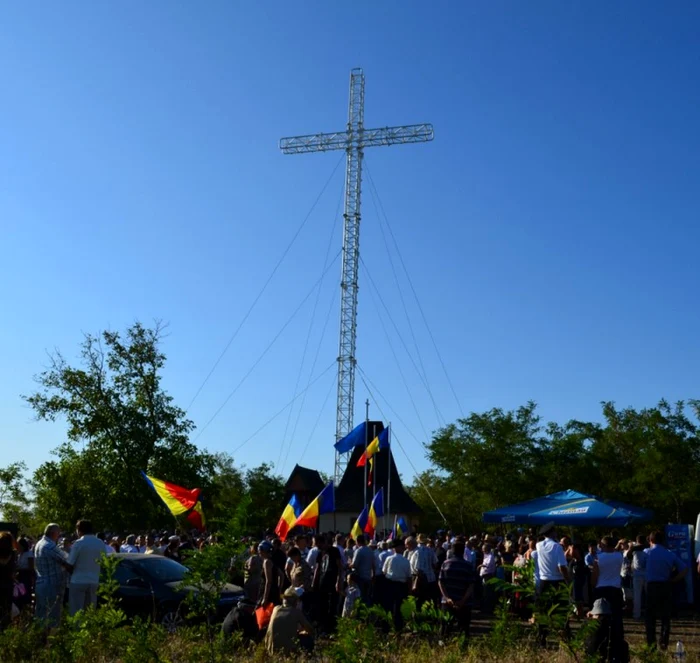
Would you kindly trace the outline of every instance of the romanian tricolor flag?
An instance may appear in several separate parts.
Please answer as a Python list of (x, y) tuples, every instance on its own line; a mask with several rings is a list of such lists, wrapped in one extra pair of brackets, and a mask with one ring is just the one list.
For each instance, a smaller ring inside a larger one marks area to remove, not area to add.
[(203, 512), (202, 505), (201, 501), (198, 500), (190, 513), (186, 516), (188, 521), (197, 529), (200, 531), (204, 531), (206, 520)]
[(300, 515), (302, 511), (301, 505), (295, 493), (293, 494), (288, 504), (285, 508), (281, 517), (275, 529), (275, 532), (281, 541), (285, 541), (288, 533), (293, 527), (297, 519)]
[(384, 514), (383, 499), (383, 489), (381, 489), (376, 494), (373, 499), (369, 509), (367, 522), (364, 528), (364, 532), (373, 538), (377, 527), (378, 521)]
[(304, 510), (296, 520), (293, 526), (304, 526), (317, 529), (319, 516), (326, 513), (331, 513), (335, 510), (333, 482), (331, 481), (321, 492)]
[(350, 534), (355, 540), (360, 535), (364, 533), (367, 525), (369, 516), (367, 507), (365, 507), (359, 516), (352, 528)]
[[(383, 429), (381, 433), (368, 445), (365, 451), (359, 459), (357, 463), (357, 467), (363, 467), (369, 459), (371, 461), (372, 457), (381, 450), (389, 447), (389, 427)], [(370, 466), (373, 464), (370, 461)]]
[(201, 490), (197, 488), (191, 490), (176, 485), (147, 475), (142, 471), (141, 473), (144, 479), (163, 501), (170, 511), (173, 516), (178, 516), (194, 508), (198, 501)]

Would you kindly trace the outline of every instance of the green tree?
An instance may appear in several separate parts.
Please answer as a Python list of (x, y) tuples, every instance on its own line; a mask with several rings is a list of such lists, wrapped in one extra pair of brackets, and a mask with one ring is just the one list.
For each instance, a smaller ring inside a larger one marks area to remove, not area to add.
[(285, 483), (281, 476), (273, 474), (272, 465), (264, 463), (245, 472), (246, 493), (249, 499), (247, 510), (248, 525), (253, 528), (266, 529), (273, 528), (277, 523), (284, 507)]
[[(591, 448), (592, 463), (598, 475), (599, 491), (604, 497), (611, 497), (653, 509), (658, 522), (695, 522), (700, 505), (700, 438), (697, 426), (687, 417), (685, 403), (681, 401), (672, 406), (662, 399), (656, 407), (637, 410), (633, 408), (617, 409), (612, 402), (603, 403), (603, 413), (607, 424), (596, 437)], [(691, 400), (691, 410), (698, 416), (697, 404)]]
[(406, 489), (422, 510), (419, 522), (423, 525), (432, 525), (444, 522), (441, 511), (449, 526), (461, 532), (474, 531), (482, 526), (478, 524), (480, 517), (479, 505), (475, 503), (475, 496), (471, 492), (467, 482), (459, 482), (449, 475), (441, 474), (433, 470), (427, 470), (416, 477), (411, 485)]
[(213, 526), (228, 522), (231, 516), (239, 506), (246, 493), (245, 481), (242, 471), (235, 466), (234, 459), (226, 453), (218, 453), (213, 455), (213, 474), (211, 478), (209, 489), (203, 498), (208, 521)]
[(484, 413), (474, 413), (438, 431), (427, 447), (427, 457), (445, 477), (445, 491), (466, 504), (459, 520), (473, 521), (479, 518), (482, 511), (533, 497), (542, 490), (535, 480), (537, 463), (540, 458), (542, 445), (540, 420), (536, 413), (536, 405), (532, 402), (513, 411), (504, 411), (498, 407)]
[(27, 466), (23, 461), (12, 463), (5, 467), (0, 469), (0, 514), (7, 518), (7, 511), (10, 506), (19, 504), (24, 505), (28, 504), (28, 499), (25, 487), (25, 474), (27, 470)]
[(593, 466), (590, 450), (591, 443), (600, 436), (600, 425), (585, 422), (571, 421), (563, 426), (553, 422), (546, 425), (545, 434), (540, 440), (534, 455), (532, 481), (537, 484), (537, 494), (542, 495), (569, 489), (587, 493), (597, 492), (598, 487), (597, 474)]
[(27, 467), (25, 463), (21, 461), (12, 463), (5, 467), (0, 469), (0, 517), (7, 521), (17, 523), (21, 532), (35, 533), (36, 528), (35, 515), (27, 490), (27, 481), (26, 477)]
[(72, 367), (58, 350), (51, 356), (49, 367), (36, 378), (40, 390), (24, 397), (39, 420), (66, 419), (68, 440), (54, 452), (58, 459), (42, 464), (35, 473), (33, 481), (38, 511), (44, 517), (70, 526), (77, 517), (89, 517), (101, 527), (121, 530), (168, 522), (167, 510), (156, 501), (139, 474), (140, 470), (185, 486), (207, 488), (215, 462), (209, 454), (199, 451), (188, 439), (194, 425), (161, 387), (161, 376), (166, 358), (160, 349), (164, 328), (159, 323), (150, 329), (137, 322), (123, 333), (106, 331), (96, 336), (86, 334), (81, 345), (81, 367)]

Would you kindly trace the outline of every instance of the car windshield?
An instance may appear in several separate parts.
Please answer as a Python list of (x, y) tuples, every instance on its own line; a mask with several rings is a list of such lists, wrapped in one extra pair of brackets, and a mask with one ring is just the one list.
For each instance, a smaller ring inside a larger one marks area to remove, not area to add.
[(185, 566), (173, 560), (162, 557), (151, 556), (149, 559), (144, 559), (140, 560), (140, 565), (147, 574), (153, 578), (165, 583), (182, 581), (185, 574), (188, 570)]

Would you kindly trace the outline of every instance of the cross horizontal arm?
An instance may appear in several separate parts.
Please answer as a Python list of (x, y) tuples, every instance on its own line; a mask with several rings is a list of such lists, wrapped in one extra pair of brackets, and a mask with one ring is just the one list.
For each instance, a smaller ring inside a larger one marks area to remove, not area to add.
[(354, 146), (358, 148), (431, 141), (434, 137), (434, 132), (431, 124), (419, 124), (414, 125), (363, 130), (354, 133), (349, 131), (330, 133), (324, 133), (280, 139), (280, 149), (286, 154), (292, 154), (347, 149)]
[(364, 130), (361, 140), (361, 147), (387, 146), (396, 144), (400, 144), (432, 141), (434, 137), (433, 125), (429, 124), (419, 124), (413, 125)]
[(311, 135), (283, 138), (280, 141), (280, 148), (284, 154), (293, 154), (344, 149), (346, 149), (350, 141), (349, 133), (345, 131), (336, 133), (324, 133)]

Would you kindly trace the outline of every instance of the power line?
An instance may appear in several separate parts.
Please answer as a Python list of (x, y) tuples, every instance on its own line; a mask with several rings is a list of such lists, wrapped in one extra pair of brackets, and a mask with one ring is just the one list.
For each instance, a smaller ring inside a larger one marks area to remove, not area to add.
[(330, 385), (318, 415), (312, 428), (305, 446), (300, 457), (298, 462), (301, 463), (312, 439), (329, 399), (333, 389), (335, 385), (335, 379)]
[(226, 344), (224, 348), (194, 395), (186, 409), (186, 412), (190, 410), (195, 401), (223, 358), (264, 293), (284, 260), (299, 236), (334, 176), (343, 158), (342, 154), (308, 212), (297, 229), (293, 236), (250, 306)]
[[(311, 335), (321, 294), (321, 288), (317, 288), (316, 295), (305, 341), (301, 360), (298, 371), (292, 396), (295, 396), (299, 387), (304, 366), (306, 359)], [(287, 444), (287, 436), (294, 408), (295, 407), (291, 407), (288, 412), (284, 431), (276, 465), (282, 472), (286, 464), (289, 453), (296, 430), (296, 423), (289, 441)], [(326, 269), (336, 228), (338, 224), (343, 193), (343, 189), (341, 188), (340, 194), (323, 262), (322, 271)], [(298, 422), (306, 398), (303, 398), (300, 405), (296, 421)], [(286, 445), (287, 449), (283, 465), (280, 467), (280, 461)], [(309, 373), (309, 381), (315, 368), (315, 360)], [(325, 325), (319, 343), (319, 347), (323, 340), (323, 334), (325, 334)], [(318, 357), (318, 351), (315, 356)]]
[[(376, 302), (373, 290), (371, 288), (370, 293), (377, 315), (395, 361), (401, 378), (403, 382), (420, 425), (426, 438), (428, 437), (427, 431), (424, 425), (417, 406), (403, 371), (401, 365), (386, 327), (382, 313)], [(360, 257), (361, 264), (380, 300), (386, 311), (386, 314), (392, 323), (409, 356), (415, 367), (415, 363), (410, 355), (396, 326), (389, 312), (386, 308), (366, 265)]]
[[(390, 224), (380, 197), (375, 186), (375, 191), (379, 205), (385, 220), (389, 233), (396, 248), (396, 251), (410, 287), (425, 326), (427, 330), (435, 351), (437, 355), (449, 386), (456, 403), (463, 419), (465, 415), (455, 389), (448, 372), (423, 309), (399, 248), (397, 241)], [(368, 177), (373, 187), (374, 185), (368, 168)]]
[(413, 432), (411, 427), (403, 420), (396, 410), (393, 409), (389, 404), (387, 400), (376, 386), (364, 372), (358, 363), (357, 367), (363, 377), (363, 383), (367, 386), (366, 381), (373, 387), (375, 392), (383, 399), (388, 408), (394, 415), (397, 421), (405, 427), (409, 434), (419, 445), (423, 446), (423, 444)]
[(249, 437), (237, 447), (233, 450), (232, 454), (236, 453), (266, 427), (279, 416), (289, 407), (293, 404), (294, 400), (302, 395), (309, 388), (323, 377), (336, 363), (335, 359), (327, 368), (312, 381), (309, 384), (304, 390), (297, 395), (275, 414), (271, 417)]
[[(423, 481), (395, 432), (392, 427), (391, 437), (392, 443), (396, 442), (413, 470), (415, 478), (421, 485), (426, 492), (431, 501), (442, 518), (444, 523), (447, 523), (447, 520), (432, 495), (432, 494), (427, 486)], [(367, 390), (370, 396), (377, 406), (384, 421), (390, 420), (387, 418), (377, 400), (372, 393), (372, 391), (366, 381), (364, 372), (358, 365), (357, 368), (359, 369), (361, 379)]]
[(409, 330), (412, 338), (420, 369), (416, 365), (411, 356), (404, 342), (404, 346), (430, 398), (439, 424), (444, 425), (445, 421), (439, 409), (428, 380), (427, 373), (419, 346), (411, 320), (400, 283), (398, 277), (392, 256), (392, 251), (389, 246), (384, 228), (384, 224), (377, 203), (377, 196), (376, 187), (370, 173), (369, 167), (367, 167), (367, 171), (370, 184), (370, 191), (372, 200), (379, 222), (379, 227), (386, 251), (386, 257), (389, 263), (399, 295), (399, 297)]
[(310, 291), (306, 295), (287, 320), (262, 353), (249, 369), (236, 386), (229, 394), (221, 405), (198, 433), (193, 441), (196, 442), (205, 430), (218, 415), (233, 396), (247, 379), (269, 351), (296, 315), (301, 309), (319, 285), (327, 273), (340, 255), (341, 251), (339, 251), (318, 280), (314, 284)]
[[(335, 288), (331, 299), (324, 323), (319, 341), (309, 374), (310, 381), (316, 366), (322, 345), (336, 298), (337, 291)], [(298, 409), (291, 436), (282, 468), (286, 466), (292, 442), (295, 438), (297, 429), (306, 399), (306, 390)]]
[[(382, 296), (376, 283), (372, 277), (365, 262), (361, 258), (361, 263), (373, 289), (377, 296), (382, 307), (381, 311), (375, 304), (378, 314), (382, 319), (384, 314), (389, 319), (406, 353), (418, 376), (433, 402), (436, 412), (439, 424), (443, 418), (432, 396), (432, 392), (429, 385), (423, 376), (412, 355), (391, 313)], [(389, 338), (387, 333), (387, 340)], [(372, 291), (370, 291), (373, 297)]]

